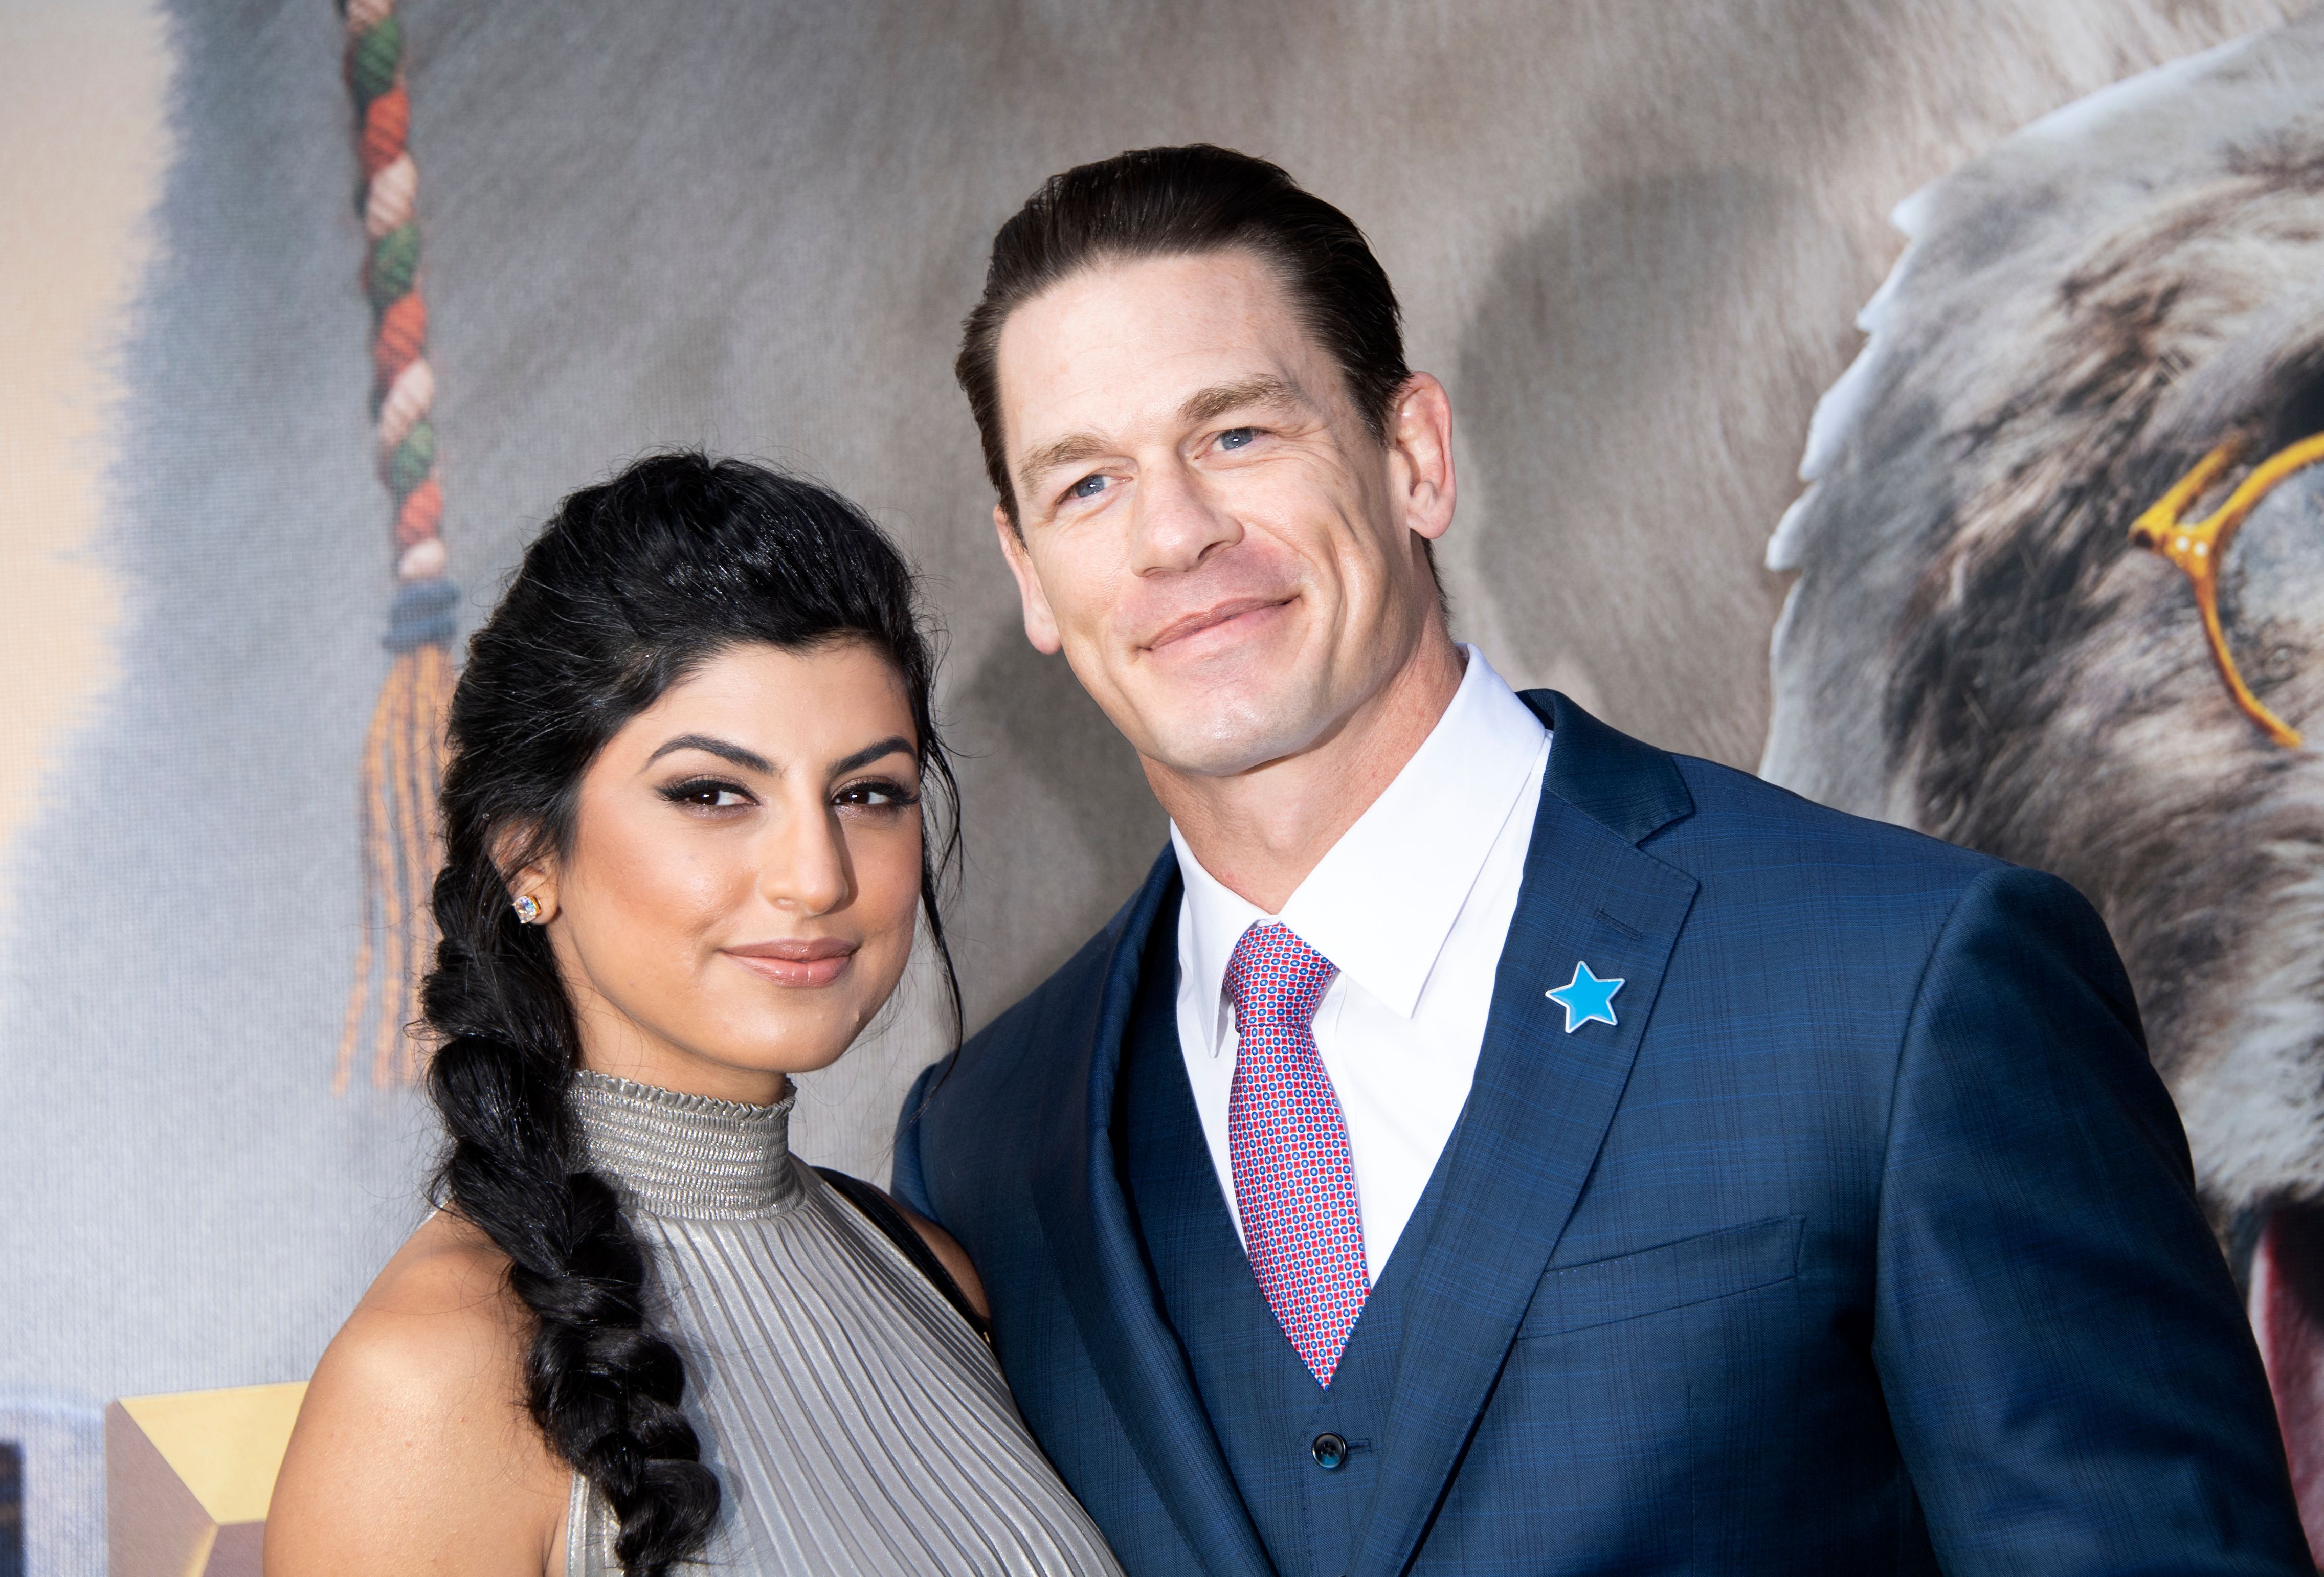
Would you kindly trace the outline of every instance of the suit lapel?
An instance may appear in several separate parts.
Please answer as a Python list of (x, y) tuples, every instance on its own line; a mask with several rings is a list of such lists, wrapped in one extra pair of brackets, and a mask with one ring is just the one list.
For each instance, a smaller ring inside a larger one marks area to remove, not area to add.
[[(1637, 842), (1692, 809), (1671, 758), (1602, 725), (1558, 695), (1529, 691), (1524, 697), (1554, 729), (1547, 782), (1537, 812), (1517, 912), (1497, 972), (1491, 1016), (1464, 1113), (1439, 1164), (1440, 1194), (1421, 1260), (1406, 1289), (1405, 1330), (1427, 1335), (1405, 1348), (1389, 1406), (1377, 1496), (1353, 1566), (1367, 1577), (1388, 1577), (1409, 1565), (1495, 1383), (1518, 1324), (1592, 1167), (1628, 1079), (1674, 943), (1698, 886), (1691, 876), (1636, 848)], [(1545, 993), (1569, 982), (1577, 963), (1623, 983), (1611, 1004), (1618, 1023), (1588, 1022), (1567, 1033), (1565, 1010)]]
[(1055, 1102), (1035, 1180), (1037, 1206), (1066, 1295), (1094, 1370), (1145, 1471), (1205, 1571), (1218, 1577), (1271, 1577), (1272, 1570), (1202, 1405), (1181, 1346), (1168, 1324), (1129, 1215), (1110, 1138), (1116, 1080), (1148, 933), (1176, 879), (1176, 858), (1166, 850), (1141, 891), (1117, 920), (1112, 951), (1075, 1065), (1077, 1077)]

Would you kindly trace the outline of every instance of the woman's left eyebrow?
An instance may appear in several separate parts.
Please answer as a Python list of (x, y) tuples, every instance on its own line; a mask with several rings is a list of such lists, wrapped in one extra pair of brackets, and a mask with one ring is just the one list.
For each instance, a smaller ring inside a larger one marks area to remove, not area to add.
[(916, 748), (911, 742), (900, 736), (892, 736), (853, 753), (833, 763), (829, 769), (830, 775), (836, 776), (853, 770), (892, 753), (917, 754)]
[(648, 758), (648, 767), (674, 752), (691, 749), (717, 756), (748, 770), (769, 776), (779, 776), (777, 768), (765, 758), (744, 747), (716, 737), (696, 733), (689, 733), (675, 737), (664, 743)]

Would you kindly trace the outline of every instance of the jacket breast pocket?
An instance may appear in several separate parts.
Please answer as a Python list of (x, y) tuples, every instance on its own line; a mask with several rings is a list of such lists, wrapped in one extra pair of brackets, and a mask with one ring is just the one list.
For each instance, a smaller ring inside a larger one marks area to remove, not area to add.
[(1519, 1341), (1617, 1323), (1726, 1297), (1788, 1280), (1796, 1275), (1804, 1218), (1788, 1215), (1724, 1229), (1612, 1258), (1548, 1269), (1544, 1275), (1517, 1334)]

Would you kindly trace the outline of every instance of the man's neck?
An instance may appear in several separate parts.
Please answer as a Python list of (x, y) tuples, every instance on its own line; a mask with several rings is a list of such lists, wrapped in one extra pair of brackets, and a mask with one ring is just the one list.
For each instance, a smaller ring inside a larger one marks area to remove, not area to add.
[(1464, 676), (1462, 654), (1432, 621), (1432, 629), (1390, 680), (1310, 748), (1226, 779), (1182, 774), (1150, 761), (1145, 763), (1150, 786), (1204, 870), (1223, 885), (1268, 914), (1277, 913), (1319, 862), (1400, 773), (1443, 717)]

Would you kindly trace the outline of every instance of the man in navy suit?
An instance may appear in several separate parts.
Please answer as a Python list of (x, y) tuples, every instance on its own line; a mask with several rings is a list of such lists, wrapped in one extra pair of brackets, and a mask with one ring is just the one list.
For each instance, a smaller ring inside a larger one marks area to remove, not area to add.
[(1033, 643), (1071, 667), (1139, 752), (1173, 833), (1143, 890), (1056, 974), (914, 1088), (898, 1131), (897, 1191), (967, 1246), (991, 1296), (997, 1351), (1028, 1424), (1133, 1574), (1900, 1572), (2205, 1574), (2310, 1572), (2262, 1372), (2231, 1279), (2194, 1200), (2182, 1130), (2145, 1056), (2130, 991), (2097, 917), (2058, 880), (1816, 807), (1738, 772), (1631, 741), (1551, 692), (1513, 693), (1476, 650), (1452, 641), (1428, 550), (1454, 516), (1450, 403), (1439, 382), (1405, 367), (1391, 287), (1352, 224), (1268, 164), (1213, 148), (1136, 152), (1056, 177), (1001, 231), (959, 363), (1000, 500), (994, 519)]

